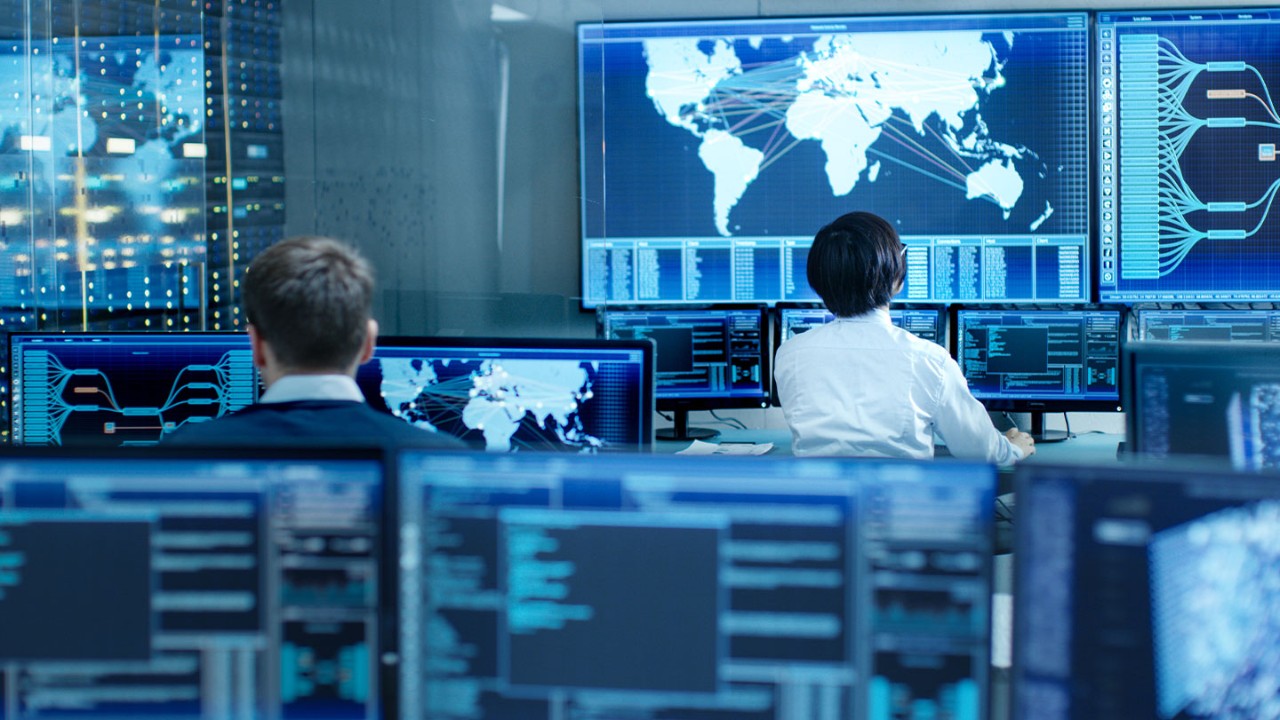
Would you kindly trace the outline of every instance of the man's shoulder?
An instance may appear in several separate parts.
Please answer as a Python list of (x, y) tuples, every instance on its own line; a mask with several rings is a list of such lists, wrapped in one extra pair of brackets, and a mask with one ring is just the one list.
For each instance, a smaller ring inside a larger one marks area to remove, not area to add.
[(240, 444), (254, 446), (313, 444), (370, 444), (422, 448), (465, 448), (465, 444), (453, 437), (415, 427), (389, 415), (376, 411), (363, 402), (345, 401), (300, 401), (280, 403), (259, 403), (215, 420), (186, 426), (168, 436), (166, 445), (221, 445)]

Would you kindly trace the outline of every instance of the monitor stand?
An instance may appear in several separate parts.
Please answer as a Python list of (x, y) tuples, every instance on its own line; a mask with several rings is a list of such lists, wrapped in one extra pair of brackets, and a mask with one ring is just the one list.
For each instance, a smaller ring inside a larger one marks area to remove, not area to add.
[(1040, 412), (1031, 412), (1031, 425), (1029, 433), (1037, 443), (1051, 443), (1066, 441), (1069, 437), (1068, 432), (1061, 430), (1046, 430), (1044, 426), (1044, 413)]
[(673, 412), (674, 427), (660, 429), (655, 432), (655, 437), (660, 440), (671, 441), (685, 441), (709, 439), (719, 435), (719, 431), (707, 428), (689, 427), (688, 422), (688, 410), (678, 409)]

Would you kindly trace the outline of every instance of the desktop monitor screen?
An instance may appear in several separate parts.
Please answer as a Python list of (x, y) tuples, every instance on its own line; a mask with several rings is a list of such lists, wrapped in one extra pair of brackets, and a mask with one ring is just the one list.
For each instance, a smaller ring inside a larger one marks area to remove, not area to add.
[[(945, 311), (941, 309), (924, 309), (891, 307), (889, 311), (891, 320), (894, 325), (910, 332), (920, 338), (945, 346)], [(821, 306), (796, 307), (779, 306), (777, 312), (778, 321), (777, 344), (784, 342), (799, 334), (834, 320), (834, 315)]]
[(405, 453), (400, 460), (401, 549), (401, 719), (463, 718), (795, 718), (986, 717), (989, 666), (989, 602), (995, 472), (983, 465), (749, 458), (487, 455), (446, 458), (426, 453)]
[(5, 454), (0, 459), (0, 703), (15, 719), (53, 717), (202, 719), (207, 718), (382, 718), (382, 658), (383, 527), (395, 527), (384, 518), (383, 459), (363, 452), (311, 453), (306, 457), (226, 452), (162, 452), (166, 448), (147, 448), (145, 454), (113, 450), (109, 456)]
[(655, 384), (658, 408), (663, 409), (688, 408), (757, 407), (768, 401), (770, 384), (770, 356), (767, 329), (767, 311), (761, 307), (717, 309), (600, 309), (597, 315), (599, 336), (619, 340), (651, 340), (655, 346), (656, 371)]
[(1278, 518), (1280, 514), (1280, 484), (1276, 478), (1176, 467), (1055, 468), (1030, 464), (1018, 467), (1015, 571), (1013, 718), (1020, 720), (1103, 720), (1276, 717), (1276, 648), (1280, 646), (1280, 593), (1276, 593)]
[(1177, 9), (1098, 13), (1097, 82), (1100, 140), (1096, 149), (1101, 180), (1098, 287), (1102, 302), (1280, 300), (1280, 258), (1274, 243), (1280, 228), (1274, 219), (1277, 109), (1271, 90), (1278, 76), (1275, 58), (1280, 55), (1280, 9), (1200, 10)]
[(602, 304), (816, 301), (806, 278), (807, 251), (818, 229), (855, 207), (879, 214), (897, 229), (907, 247), (903, 302), (1086, 302), (1090, 295), (1089, 18), (1084, 12), (773, 18), (731, 20), (585, 23), (578, 26), (582, 298), (587, 308)]
[(1137, 312), (1138, 324), (1137, 339), (1147, 341), (1195, 341), (1280, 342), (1280, 310), (1166, 310), (1144, 309)]
[(1133, 343), (1125, 349), (1125, 374), (1128, 450), (1146, 456), (1199, 455), (1230, 459), (1239, 468), (1280, 468), (1280, 347), (1271, 344), (1175, 343)]
[(359, 367), (356, 380), (370, 405), (422, 428), (455, 436), (495, 453), (520, 450), (584, 452), (634, 450), (652, 445), (653, 349), (650, 342), (607, 342), (595, 340), (388, 337), (379, 339), (373, 360)]
[(208, 421), (255, 403), (260, 386), (246, 333), (14, 333), (9, 336), (12, 440), (16, 445), (109, 446), (154, 445), (166, 435), (189, 423)]
[(956, 313), (953, 346), (958, 363), (974, 396), (990, 409), (1027, 411), (1116, 410), (1119, 404), (1119, 354), (1122, 318), (1117, 310), (961, 310)]

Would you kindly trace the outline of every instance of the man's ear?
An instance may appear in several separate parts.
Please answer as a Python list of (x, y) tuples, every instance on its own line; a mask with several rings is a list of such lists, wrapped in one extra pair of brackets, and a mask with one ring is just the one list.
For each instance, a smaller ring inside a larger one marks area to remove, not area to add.
[(365, 341), (358, 364), (361, 365), (371, 360), (374, 354), (379, 327), (378, 322), (374, 319), (370, 318), (368, 321)]
[(254, 326), (251, 324), (247, 326), (247, 333), (250, 340), (252, 355), (252, 360), (255, 368), (262, 369), (266, 363), (265, 350), (263, 340)]

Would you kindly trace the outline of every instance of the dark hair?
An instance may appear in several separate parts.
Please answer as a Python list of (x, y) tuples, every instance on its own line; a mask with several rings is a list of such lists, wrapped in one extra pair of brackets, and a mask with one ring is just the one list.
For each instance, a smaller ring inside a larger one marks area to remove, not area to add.
[(247, 320), (270, 346), (278, 361), (289, 370), (321, 371), (325, 370), (344, 371), (357, 361), (366, 338), (372, 303), (374, 281), (371, 266), (356, 250), (331, 238), (304, 236), (279, 241), (257, 256), (246, 271), (242, 285), (242, 297)]
[(868, 212), (853, 212), (842, 216), (819, 230), (809, 251), (807, 262), (807, 278), (810, 285), (823, 300), (828, 309), (838, 317), (850, 317), (863, 314), (888, 304), (905, 275), (906, 268), (902, 244), (894, 228), (883, 218)]

